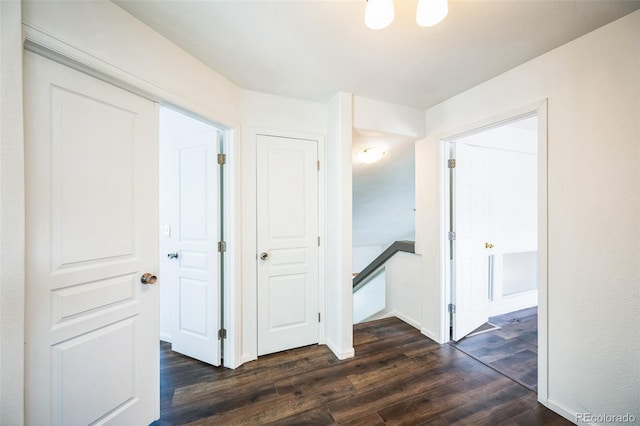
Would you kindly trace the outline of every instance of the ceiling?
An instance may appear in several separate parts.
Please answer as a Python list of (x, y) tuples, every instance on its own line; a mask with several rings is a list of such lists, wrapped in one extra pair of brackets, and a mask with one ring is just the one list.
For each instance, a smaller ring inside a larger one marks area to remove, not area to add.
[(423, 28), (414, 23), (417, 0), (395, 0), (396, 19), (389, 27), (377, 31), (366, 28), (363, 22), (366, 0), (261, 0), (257, 1), (225, 0), (174, 1), (170, 0), (114, 0), (118, 5), (242, 88), (312, 101), (325, 102), (338, 91), (350, 92), (358, 96), (421, 108), (427, 108), (635, 10), (640, 8), (640, 0), (491, 0), (450, 1), (450, 12), (443, 22), (433, 27)]
[[(640, 0), (449, 0), (450, 13), (442, 23), (430, 28), (419, 27), (415, 22), (416, 0), (394, 0), (396, 18), (388, 28), (376, 31), (365, 28), (363, 20), (366, 0), (112, 0), (118, 5), (243, 89), (325, 103), (338, 91), (350, 92), (357, 96), (425, 109), (640, 8)], [(410, 237), (414, 232), (415, 184), (414, 139), (399, 136), (354, 130), (353, 197), (353, 246), (385, 246), (400, 238)], [(360, 164), (354, 154), (368, 146), (383, 146), (388, 152), (380, 162), (369, 165)]]

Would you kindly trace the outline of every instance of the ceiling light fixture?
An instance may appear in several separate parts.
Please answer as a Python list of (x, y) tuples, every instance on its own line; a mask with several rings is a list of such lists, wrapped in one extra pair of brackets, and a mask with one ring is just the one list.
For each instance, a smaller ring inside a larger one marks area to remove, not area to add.
[(393, 0), (367, 0), (367, 3), (365, 11), (365, 24), (368, 28), (376, 30), (384, 28), (392, 22), (394, 18), (394, 9)]
[[(394, 18), (394, 9), (393, 0), (367, 0), (365, 12), (365, 24), (368, 28), (376, 30), (384, 28), (391, 24)], [(448, 13), (448, 0), (419, 0), (416, 13), (416, 20), (417, 24), (423, 27), (432, 26), (442, 21)]]
[(418, 26), (427, 27), (435, 25), (442, 21), (448, 14), (448, 0), (419, 0), (418, 3), (416, 15), (416, 19)]
[(370, 147), (362, 150), (359, 155), (360, 160), (364, 163), (369, 164), (374, 163), (378, 161), (385, 155), (385, 151), (381, 148), (377, 147)]

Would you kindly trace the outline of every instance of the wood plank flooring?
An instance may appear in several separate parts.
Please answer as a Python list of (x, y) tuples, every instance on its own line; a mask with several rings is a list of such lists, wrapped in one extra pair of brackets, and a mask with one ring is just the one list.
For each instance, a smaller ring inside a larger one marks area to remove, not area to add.
[(465, 338), (456, 343), (451, 343), (456, 347), (471, 356), (533, 391), (537, 391), (537, 367), (538, 363), (537, 354), (537, 306), (510, 313), (489, 318), (490, 323), (500, 327), (500, 329), (491, 331)]
[(234, 370), (212, 367), (171, 351), (168, 343), (161, 343), (161, 418), (154, 426), (186, 424), (193, 425), (237, 425), (244, 424), (267, 425), (467, 425), (567, 425), (572, 424), (536, 402), (536, 394), (450, 346), (437, 344), (423, 336), (414, 328), (395, 318), (390, 318), (356, 325), (353, 332), (356, 357), (341, 362), (324, 346), (315, 345), (261, 357)]

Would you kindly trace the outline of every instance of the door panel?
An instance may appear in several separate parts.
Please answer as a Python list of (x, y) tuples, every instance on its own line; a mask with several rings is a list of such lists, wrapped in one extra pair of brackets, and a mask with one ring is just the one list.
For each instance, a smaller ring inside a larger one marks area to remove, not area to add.
[(26, 189), (26, 320), (25, 341), (26, 423), (35, 425), (107, 423), (149, 424), (159, 413), (159, 374), (157, 318), (157, 288), (140, 283), (141, 273), (155, 273), (157, 266), (157, 162), (155, 105), (149, 101), (84, 74), (29, 52), (25, 52), (25, 167)]
[(458, 142), (455, 147), (456, 166), (454, 170), (454, 227), (456, 234), (454, 245), (454, 275), (453, 298), (456, 310), (453, 316), (453, 340), (459, 340), (488, 320), (488, 251), (484, 244), (488, 241), (488, 211), (487, 192), (488, 166), (486, 154), (482, 149)]
[(257, 140), (257, 166), (258, 250), (269, 257), (258, 259), (258, 354), (262, 355), (318, 342), (318, 254), (318, 200), (317, 141), (258, 135)]
[[(217, 161), (219, 131), (210, 125), (166, 108), (161, 108), (160, 114), (161, 164), (162, 186), (161, 197), (161, 220), (167, 233), (161, 238), (161, 263), (164, 285), (162, 295), (162, 305), (171, 319), (169, 327), (172, 346), (172, 350), (213, 365), (221, 365), (220, 343), (217, 332), (220, 327), (220, 287), (219, 254), (216, 246), (219, 239), (220, 211), (219, 168)], [(178, 258), (168, 259), (168, 253), (177, 253)]]

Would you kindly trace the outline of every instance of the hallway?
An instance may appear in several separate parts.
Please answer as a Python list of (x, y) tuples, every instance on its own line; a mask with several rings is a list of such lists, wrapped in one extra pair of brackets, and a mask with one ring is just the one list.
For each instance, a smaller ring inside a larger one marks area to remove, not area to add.
[(536, 394), (450, 346), (437, 344), (423, 336), (414, 328), (394, 317), (356, 325), (354, 329), (355, 358), (342, 361), (336, 359), (326, 346), (309, 346), (262, 357), (235, 370), (212, 367), (170, 351), (169, 343), (161, 343), (161, 419), (154, 426), (182, 424), (348, 424), (352, 425), (413, 424), (531, 424), (562, 425), (571, 423), (537, 403)]

